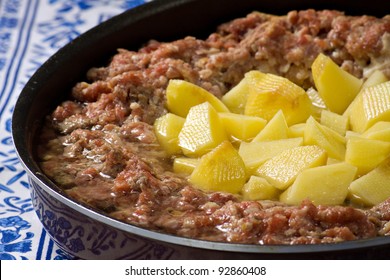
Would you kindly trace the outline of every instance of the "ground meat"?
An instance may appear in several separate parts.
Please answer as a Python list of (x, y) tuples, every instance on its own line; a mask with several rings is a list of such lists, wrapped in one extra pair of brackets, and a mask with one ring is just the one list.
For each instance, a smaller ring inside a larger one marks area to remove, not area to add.
[(193, 186), (183, 177), (172, 172), (172, 160), (158, 144), (152, 126), (155, 119), (165, 113), (165, 89), (170, 79), (183, 79), (196, 84), (220, 97), (240, 81), (246, 72), (254, 69), (281, 75), (306, 88), (313, 85), (310, 69), (311, 64), (319, 53), (324, 53), (349, 72), (360, 78), (364, 78), (374, 69), (381, 69), (390, 77), (390, 15), (380, 19), (367, 16), (355, 17), (347, 16), (338, 11), (322, 11), (307, 10), (291, 12), (284, 16), (277, 16), (254, 12), (246, 16), (221, 25), (205, 40), (189, 37), (171, 42), (151, 41), (137, 51), (119, 49), (108, 66), (90, 69), (87, 74), (89, 81), (76, 84), (71, 91), (71, 100), (61, 103), (48, 118), (40, 136), (41, 140), (37, 149), (42, 170), (65, 190), (73, 198), (105, 212), (114, 218), (150, 229), (188, 237), (216, 241), (257, 244), (306, 244), (338, 242), (390, 234), (390, 199), (370, 209), (360, 209), (350, 206), (315, 206), (309, 201), (304, 201), (298, 206), (289, 206), (273, 201), (242, 201), (240, 196), (220, 192), (206, 193)]

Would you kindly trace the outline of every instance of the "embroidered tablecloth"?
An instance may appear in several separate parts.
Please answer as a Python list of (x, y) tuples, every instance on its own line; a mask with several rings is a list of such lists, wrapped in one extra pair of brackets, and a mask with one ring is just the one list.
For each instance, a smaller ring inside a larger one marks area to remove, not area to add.
[(23, 87), (36, 70), (53, 54), (60, 48), (84, 32), (96, 25), (126, 10), (149, 1), (143, 0), (0, 0), (0, 260), (15, 259), (65, 259), (70, 258), (56, 246), (42, 227), (32, 207), (26, 173), (19, 162), (14, 149), (11, 134), (11, 123), (13, 107)]

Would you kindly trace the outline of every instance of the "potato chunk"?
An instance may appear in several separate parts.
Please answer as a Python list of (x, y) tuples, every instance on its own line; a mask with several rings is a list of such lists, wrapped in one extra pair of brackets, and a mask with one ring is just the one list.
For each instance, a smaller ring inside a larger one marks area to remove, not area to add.
[(362, 201), (368, 206), (376, 205), (384, 201), (390, 197), (390, 160), (386, 159), (383, 163), (367, 174), (359, 178), (352, 182), (349, 188), (351, 195), (357, 197), (361, 201)]
[(287, 123), (284, 115), (282, 110), (279, 110), (273, 117), (266, 125), (255, 137), (252, 141), (254, 142), (261, 141), (284, 139), (288, 137), (288, 132), (289, 132)]
[(348, 187), (354, 179), (356, 174), (357, 168), (344, 162), (306, 169), (299, 174), (293, 184), (285, 192), (280, 195), (280, 201), (288, 204), (299, 205), (303, 200), (308, 199), (312, 201), (316, 205), (339, 205), (343, 203), (348, 194)]
[(367, 79), (368, 80), (364, 81), (362, 86), (358, 94), (348, 107), (343, 114), (344, 116), (349, 117), (351, 112), (351, 110), (354, 106), (354, 104), (359, 98), (359, 97), (365, 88), (377, 85), (384, 82), (388, 81), (388, 79), (384, 74), (383, 72), (379, 70), (375, 70)]
[(176, 154), (180, 154), (182, 151), (178, 144), (179, 143), (178, 136), (184, 124), (185, 120), (184, 118), (178, 116), (171, 113), (166, 114), (155, 120), (154, 127), (155, 133), (158, 140), (163, 149), (170, 155)]
[(302, 88), (285, 78), (271, 74), (266, 74), (265, 78), (262, 78), (258, 86), (258, 88), (250, 90), (245, 107), (245, 115), (258, 116), (267, 120), (269, 120), (280, 110), (282, 110), (289, 125), (305, 121), (309, 117), (312, 112), (313, 107), (311, 101), (306, 92)]
[(377, 122), (382, 121), (390, 121), (390, 81), (376, 85), (368, 87), (364, 89), (353, 104), (353, 106), (350, 110), (350, 122), (352, 130), (358, 132), (362, 133), (373, 125)]
[(179, 145), (182, 149), (184, 154), (188, 156), (194, 157), (202, 155), (208, 152), (217, 146), (222, 142), (227, 139), (227, 136), (224, 128), (215, 109), (207, 102), (191, 107), (183, 126), (183, 127), (178, 136), (179, 141)]
[(372, 86), (378, 85), (378, 84), (386, 82), (389, 80), (385, 74), (380, 70), (375, 70), (367, 79), (363, 84), (362, 87), (362, 89)]
[(324, 101), (320, 95), (317, 90), (312, 87), (311, 87), (306, 90), (308, 91), (306, 91), (312, 103), (317, 110), (319, 110), (326, 109), (326, 105)]
[(173, 165), (173, 169), (175, 173), (177, 173), (189, 175), (191, 174), (199, 162), (199, 160), (198, 158), (178, 157), (174, 159)]
[(266, 125), (267, 121), (261, 118), (252, 116), (248, 116), (239, 114), (231, 113), (219, 113), (219, 116), (228, 134), (234, 138), (244, 141), (248, 141), (253, 139)]
[(241, 143), (238, 151), (240, 155), (244, 161), (247, 168), (248, 173), (252, 174), (258, 167), (266, 161), (286, 150), (295, 147), (301, 146), (303, 143), (303, 137), (298, 137), (296, 138), (292, 138), (276, 140), (269, 141), (249, 142), (251, 143), (243, 142)]
[(173, 79), (169, 81), (166, 91), (166, 95), (167, 101), (166, 106), (170, 112), (182, 117), (186, 117), (190, 109), (194, 106), (205, 102), (209, 102), (213, 106), (216, 111), (221, 112), (229, 112), (228, 108), (223, 104), (223, 102), (211, 93), (204, 89), (196, 85), (186, 81)]
[(345, 161), (357, 167), (359, 175), (366, 174), (387, 158), (390, 154), (390, 142), (385, 142), (385, 141), (369, 139), (361, 137), (350, 137), (347, 142), (346, 150)]
[(325, 150), (317, 146), (313, 145), (311, 146), (300, 146), (286, 150), (267, 161), (256, 170), (255, 175), (266, 178), (272, 185), (281, 190), (284, 190), (291, 185), (300, 172), (308, 168), (318, 166), (325, 165), (327, 160), (327, 155)]
[(267, 75), (259, 71), (254, 70), (246, 73), (244, 77), (238, 84), (225, 94), (222, 98), (222, 102), (228, 107), (231, 112), (235, 113), (244, 114), (247, 97), (251, 88), (254, 89), (258, 88), (258, 85), (263, 77)]
[(340, 115), (330, 111), (326, 110), (322, 110), (321, 114), (320, 119), (321, 124), (325, 126), (330, 128), (340, 134), (340, 135), (345, 136), (347, 129), (348, 131), (349, 125), (349, 118), (346, 116)]
[(313, 75), (318, 90), (311, 88), (307, 92), (285, 78), (255, 70), (247, 73), (242, 81), (234, 87), (220, 100), (203, 88), (182, 80), (171, 80), (166, 91), (169, 113), (157, 119), (154, 124), (156, 137), (173, 162), (173, 171), (187, 177), (190, 183), (204, 191), (227, 192), (242, 195), (243, 200), (276, 200), (293, 205), (298, 205), (305, 199), (309, 199), (316, 205), (332, 205), (343, 204), (347, 198), (350, 203), (360, 203), (370, 206), (383, 201), (390, 196), (390, 96), (390, 82), (382, 72), (377, 71), (364, 83), (343, 70), (327, 57), (319, 55), (313, 65)]
[(271, 185), (266, 179), (256, 176), (251, 176), (247, 183), (244, 186), (242, 190), (243, 199), (246, 200), (272, 200), (277, 198), (280, 192), (280, 190)]
[(287, 134), (289, 138), (293, 138), (302, 137), (304, 136), (304, 132), (306, 124), (304, 123), (301, 123), (293, 125), (288, 128), (288, 132)]
[(341, 68), (328, 57), (322, 54), (319, 54), (312, 64), (312, 72), (314, 83), (327, 108), (331, 111), (336, 113), (341, 114), (345, 111), (352, 101), (357, 95), (362, 85), (362, 81)]
[(329, 156), (336, 159), (344, 160), (345, 154), (345, 138), (336, 132), (329, 128), (320, 124), (311, 116), (306, 123), (304, 134), (304, 145), (317, 145), (326, 150)]
[(376, 123), (371, 127), (364, 132), (361, 136), (369, 139), (386, 141), (390, 142), (390, 122), (387, 122), (381, 121)]
[(233, 193), (239, 193), (246, 181), (247, 175), (246, 177), (245, 165), (243, 161), (236, 150), (229, 141), (225, 141), (210, 152), (202, 156), (198, 164), (195, 168), (189, 179), (191, 183), (203, 190), (208, 191), (221, 191)]

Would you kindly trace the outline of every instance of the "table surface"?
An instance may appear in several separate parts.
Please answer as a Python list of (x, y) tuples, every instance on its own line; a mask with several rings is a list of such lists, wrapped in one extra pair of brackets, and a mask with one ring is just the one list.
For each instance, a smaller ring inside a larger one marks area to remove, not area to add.
[(44, 259), (68, 259), (67, 255), (56, 246), (42, 227), (36, 215), (31, 202), (26, 173), (23, 169), (16, 155), (11, 136), (11, 120), (13, 108), (17, 98), (23, 87), (39, 66), (60, 48), (84, 32), (96, 25), (124, 11), (150, 1), (142, 0), (0, 0), (0, 260), (14, 259), (18, 260), (25, 259), (35, 260)]

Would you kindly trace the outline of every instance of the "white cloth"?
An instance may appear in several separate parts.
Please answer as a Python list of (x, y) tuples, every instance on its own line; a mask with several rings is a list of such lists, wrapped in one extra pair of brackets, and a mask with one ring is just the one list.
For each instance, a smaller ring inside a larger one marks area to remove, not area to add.
[(0, 0), (0, 260), (11, 259), (68, 259), (69, 257), (55, 245), (43, 228), (35, 213), (31, 202), (29, 188), (26, 174), (17, 158), (11, 136), (11, 120), (13, 108), (20, 92), (28, 80), (40, 66), (45, 61), (60, 48), (84, 32), (96, 25), (126, 10), (147, 2), (143, 0), (25, 0)]

